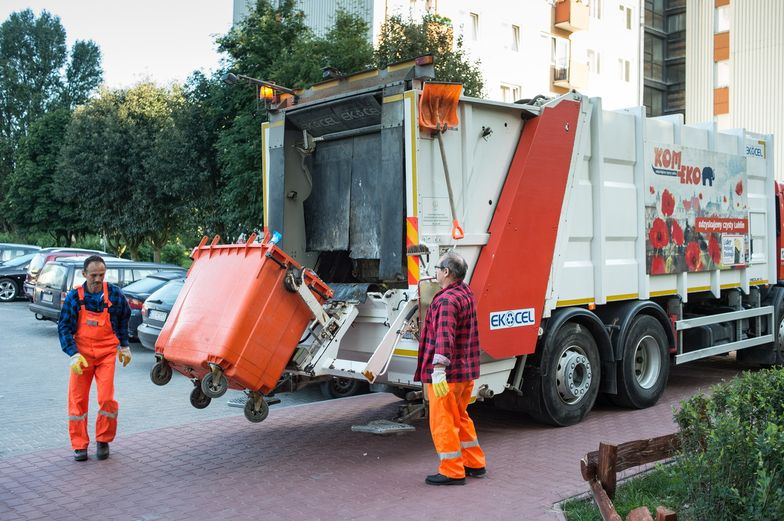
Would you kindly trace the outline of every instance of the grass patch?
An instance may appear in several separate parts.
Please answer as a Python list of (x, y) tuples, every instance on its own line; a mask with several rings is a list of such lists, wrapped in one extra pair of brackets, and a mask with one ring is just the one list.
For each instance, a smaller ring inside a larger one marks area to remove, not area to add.
[[(682, 478), (672, 465), (658, 465), (655, 469), (633, 478), (625, 481), (618, 486), (613, 503), (619, 515), (623, 518), (632, 510), (641, 506), (647, 506), (653, 515), (657, 506), (664, 506), (677, 512), (680, 506), (685, 500), (686, 492)], [(584, 499), (567, 501), (562, 506), (567, 521), (603, 521), (598, 509), (591, 497)], [(588, 485), (586, 481), (586, 490)]]

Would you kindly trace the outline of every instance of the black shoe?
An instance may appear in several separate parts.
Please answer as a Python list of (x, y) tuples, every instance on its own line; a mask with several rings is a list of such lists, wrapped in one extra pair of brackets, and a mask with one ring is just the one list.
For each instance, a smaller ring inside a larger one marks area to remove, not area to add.
[(431, 475), (427, 476), (426, 480), (426, 484), (433, 485), (465, 485), (465, 478), (451, 478), (438, 473), (439, 474)]
[(109, 443), (105, 442), (97, 442), (97, 449), (96, 456), (98, 460), (104, 460), (108, 458), (110, 453), (109, 447)]
[(476, 478), (480, 478), (485, 477), (487, 472), (485, 467), (477, 468), (468, 467), (464, 467), (466, 476)]
[(84, 461), (88, 460), (88, 458), (87, 449), (78, 449), (74, 450), (74, 460), (77, 461)]

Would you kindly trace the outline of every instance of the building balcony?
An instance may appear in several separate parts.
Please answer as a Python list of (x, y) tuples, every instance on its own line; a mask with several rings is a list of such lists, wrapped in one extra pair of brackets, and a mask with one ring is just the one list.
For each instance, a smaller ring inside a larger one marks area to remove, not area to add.
[(576, 62), (572, 60), (568, 67), (551, 67), (552, 73), (552, 82), (553, 86), (563, 89), (578, 89), (586, 86), (588, 82), (588, 67), (586, 63)]
[(554, 6), (554, 26), (560, 29), (570, 32), (574, 32), (588, 29), (589, 11), (589, 7), (581, 0), (557, 0)]

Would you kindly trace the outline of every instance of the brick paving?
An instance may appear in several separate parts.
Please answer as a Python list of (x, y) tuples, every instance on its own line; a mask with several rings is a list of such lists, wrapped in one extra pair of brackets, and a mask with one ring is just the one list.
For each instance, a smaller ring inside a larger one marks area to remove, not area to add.
[[(424, 476), (436, 470), (437, 463), (426, 425), (418, 421), (415, 433), (384, 437), (349, 432), (351, 425), (394, 415), (399, 400), (390, 394), (380, 393), (271, 410), (268, 420), (253, 425), (237, 414), (129, 433), (122, 424), (109, 461), (95, 461), (93, 445), (88, 463), (73, 462), (66, 446), (11, 455), (0, 460), (0, 520), (58, 519), (103, 520), (309, 520), (359, 519), (368, 520), (471, 519), (523, 520), (556, 519), (553, 503), (587, 490), (579, 472), (579, 458), (603, 441), (618, 443), (673, 432), (672, 408), (696, 391), (737, 373), (737, 369), (719, 359), (674, 369), (665, 395), (656, 407), (631, 412), (600, 404), (581, 425), (565, 428), (542, 427), (524, 417), (486, 408), (472, 408), (481, 442), (488, 456), (488, 478), (469, 481), (466, 487), (431, 487), (424, 484)], [(190, 408), (186, 401), (177, 407)]]

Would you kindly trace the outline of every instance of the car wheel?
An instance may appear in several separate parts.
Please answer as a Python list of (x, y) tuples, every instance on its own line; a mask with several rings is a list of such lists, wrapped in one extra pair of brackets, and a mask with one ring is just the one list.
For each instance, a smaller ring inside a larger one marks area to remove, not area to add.
[(2, 278), (0, 281), (0, 302), (7, 302), (12, 301), (17, 297), (18, 291), (16, 284), (12, 279), (6, 278)]
[(321, 383), (321, 391), (324, 397), (329, 399), (334, 398), (342, 398), (352, 396), (361, 393), (364, 389), (362, 382), (352, 379), (334, 377), (328, 381)]

